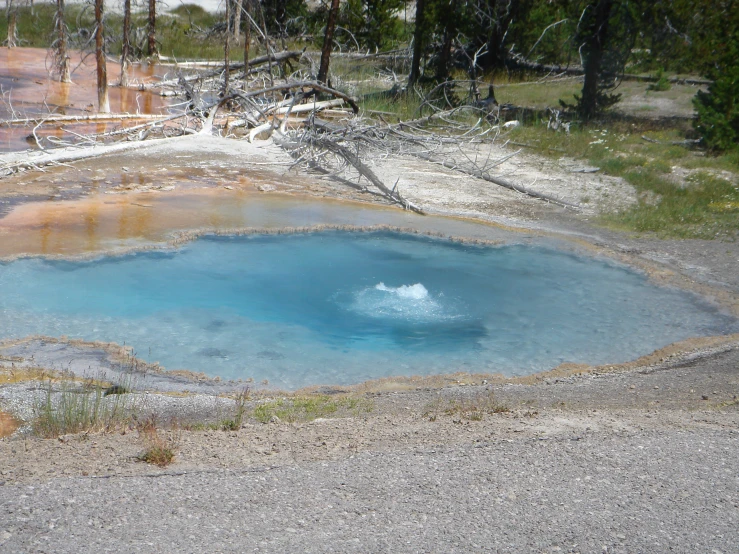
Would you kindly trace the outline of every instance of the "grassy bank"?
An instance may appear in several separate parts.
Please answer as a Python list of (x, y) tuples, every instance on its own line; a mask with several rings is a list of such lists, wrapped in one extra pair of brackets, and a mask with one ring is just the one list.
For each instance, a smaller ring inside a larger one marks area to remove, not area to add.
[(623, 230), (654, 233), (661, 237), (735, 240), (739, 231), (739, 150), (734, 150), (718, 156), (711, 156), (699, 148), (676, 144), (685, 140), (685, 129), (650, 130), (648, 125), (642, 126), (632, 123), (613, 123), (578, 128), (572, 127), (570, 134), (552, 131), (543, 123), (516, 128), (507, 138), (530, 147), (533, 151), (555, 158), (565, 155), (586, 161), (606, 174), (623, 178), (638, 191), (639, 204), (619, 213), (603, 215), (599, 220), (602, 224)]

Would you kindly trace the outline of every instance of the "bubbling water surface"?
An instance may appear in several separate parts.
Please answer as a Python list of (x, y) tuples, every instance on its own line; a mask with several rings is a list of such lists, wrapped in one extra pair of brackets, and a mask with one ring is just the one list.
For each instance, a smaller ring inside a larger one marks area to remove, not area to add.
[(653, 285), (642, 275), (603, 260), (582, 257), (535, 245), (479, 246), (389, 232), (360, 233), (335, 231), (306, 234), (200, 238), (178, 250), (143, 253), (78, 262), (31, 258), (0, 264), (0, 338), (41, 334), (132, 344), (138, 356), (171, 369), (187, 369), (225, 378), (251, 378), (287, 388), (324, 383), (347, 384), (384, 376), (472, 371), (519, 375), (549, 369), (563, 362), (614, 363), (636, 358), (666, 344), (693, 336), (722, 334), (739, 329), (736, 319), (721, 314), (695, 295)]

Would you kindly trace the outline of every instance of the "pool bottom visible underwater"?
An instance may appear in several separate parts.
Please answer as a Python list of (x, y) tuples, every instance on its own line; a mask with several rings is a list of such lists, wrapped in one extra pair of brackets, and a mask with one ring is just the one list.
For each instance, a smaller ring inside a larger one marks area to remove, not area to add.
[(273, 386), (291, 389), (314, 384), (348, 384), (388, 376), (465, 372), (499, 372), (509, 375), (523, 375), (549, 369), (565, 361), (591, 364), (624, 362), (681, 339), (732, 332), (739, 328), (735, 319), (721, 314), (695, 295), (650, 284), (644, 276), (603, 260), (582, 257), (545, 247), (520, 245), (480, 246), (389, 232), (364, 233), (331, 231), (322, 233), (201, 238), (177, 250), (142, 253), (80, 262), (24, 259), (0, 265), (0, 337), (21, 337), (36, 334), (131, 344), (139, 357), (171, 369), (186, 369), (228, 379), (268, 380)]

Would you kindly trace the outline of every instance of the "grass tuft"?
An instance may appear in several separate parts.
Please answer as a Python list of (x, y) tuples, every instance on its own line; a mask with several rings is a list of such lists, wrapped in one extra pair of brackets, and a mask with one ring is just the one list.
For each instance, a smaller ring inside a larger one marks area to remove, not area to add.
[(247, 386), (237, 394), (235, 401), (235, 409), (233, 418), (223, 419), (218, 427), (225, 431), (236, 431), (240, 430), (243, 424), (244, 416), (247, 410), (246, 405), (250, 397), (250, 388)]
[(32, 425), (34, 433), (45, 438), (55, 438), (65, 434), (95, 431), (106, 431), (129, 423), (135, 411), (135, 397), (116, 394), (106, 399), (107, 385), (88, 378), (81, 383), (67, 379), (59, 381), (56, 386), (50, 378), (46, 386), (45, 398), (34, 406), (35, 418)]
[(263, 423), (268, 423), (275, 417), (287, 422), (310, 421), (318, 418), (339, 415), (358, 416), (362, 413), (369, 413), (374, 407), (372, 401), (364, 398), (348, 397), (333, 397), (325, 395), (312, 395), (310, 396), (300, 396), (275, 400), (260, 404), (253, 410), (253, 415), (256, 420)]
[(459, 399), (452, 399), (445, 401), (438, 399), (426, 406), (423, 416), (427, 418), (431, 421), (436, 421), (440, 415), (451, 416), (455, 416), (472, 421), (482, 421), (486, 415), (505, 413), (510, 411), (509, 407), (497, 400), (493, 391), (489, 390), (472, 396)]
[(142, 423), (138, 425), (138, 430), (146, 449), (138, 456), (138, 460), (161, 467), (165, 467), (174, 462), (176, 453), (179, 447), (179, 441), (180, 437), (179, 430), (175, 429), (165, 435), (160, 434), (157, 428), (156, 418), (153, 415)]

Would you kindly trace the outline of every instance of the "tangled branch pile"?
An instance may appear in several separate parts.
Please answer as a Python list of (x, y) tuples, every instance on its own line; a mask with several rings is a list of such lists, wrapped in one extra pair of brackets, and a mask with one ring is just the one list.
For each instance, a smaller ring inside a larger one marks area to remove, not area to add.
[[(414, 157), (449, 168), (528, 195), (566, 206), (572, 205), (512, 183), (495, 173), (498, 166), (519, 152), (512, 152), (494, 159), (476, 146), (500, 140), (501, 131), (510, 124), (500, 124), (500, 109), (497, 104), (481, 102), (452, 107), (443, 88), (439, 89), (439, 103), (428, 97), (422, 99), (421, 108), (433, 113), (413, 120), (389, 123), (380, 116), (371, 118), (361, 113), (356, 99), (341, 91), (312, 80), (312, 70), (300, 66), (305, 59), (301, 51), (286, 51), (255, 58), (246, 68), (241, 64), (203, 70), (192, 69), (188, 76), (178, 69), (175, 77), (145, 84), (130, 83), (129, 87), (184, 99), (170, 107), (170, 114), (96, 135), (70, 134), (71, 141), (56, 140), (53, 146), (87, 146), (120, 138), (129, 143), (155, 138), (167, 138), (189, 134), (217, 134), (237, 140), (272, 140), (294, 158), (295, 164), (320, 173), (364, 193), (380, 196), (409, 210), (423, 214), (422, 208), (402, 196), (398, 178), (394, 184), (384, 183), (371, 167), (374, 162), (390, 157)], [(45, 117), (17, 119), (16, 124), (34, 125), (32, 133), (39, 148), (45, 150), (35, 131), (43, 125), (59, 125), (60, 117), (49, 115)], [(5, 163), (1, 168), (6, 174), (24, 168), (44, 165), (44, 158), (36, 158), (31, 164), (27, 161)], [(47, 163), (61, 163), (76, 159), (74, 150), (65, 156), (49, 149)], [(104, 116), (122, 123), (132, 115)]]

